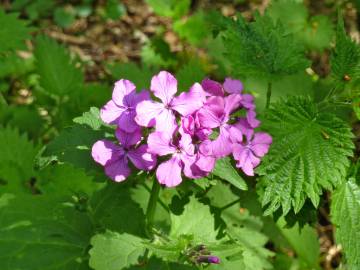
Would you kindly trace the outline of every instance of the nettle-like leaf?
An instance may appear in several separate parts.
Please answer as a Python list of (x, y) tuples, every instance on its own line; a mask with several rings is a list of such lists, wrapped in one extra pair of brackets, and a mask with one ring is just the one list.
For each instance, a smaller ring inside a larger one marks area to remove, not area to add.
[(84, 78), (80, 69), (75, 66), (67, 50), (63, 46), (56, 43), (56, 41), (44, 36), (40, 36), (36, 39), (35, 48), (35, 55), (38, 74), (40, 75), (40, 85), (46, 91), (56, 95), (62, 96), (78, 91), (82, 86)]
[(0, 8), (0, 26), (1, 24), (0, 33), (0, 54), (6, 51), (11, 50), (25, 49), (25, 41), (31, 37), (30, 35), (31, 29), (28, 28), (26, 21), (18, 19), (18, 14), (14, 13), (6, 14), (2, 8)]
[(90, 259), (89, 263), (92, 268), (96, 270), (119, 270), (124, 269), (133, 265), (137, 264), (140, 256), (144, 255), (145, 249), (143, 243), (143, 239), (130, 234), (125, 233), (121, 234), (114, 232), (108, 231), (103, 234), (99, 234), (94, 236), (91, 240), (92, 249), (89, 251), (90, 255)]
[(247, 23), (244, 18), (239, 17), (237, 21), (233, 21), (230, 19), (220, 21), (223, 29), (228, 29), (223, 32), (224, 41), (227, 57), (231, 62), (234, 72), (241, 75), (251, 75), (264, 76), (270, 79), (276, 76), (289, 75), (303, 70), (309, 65), (309, 61), (305, 57), (303, 47), (293, 38), (292, 34), (288, 34), (280, 22), (275, 23), (267, 14), (263, 16), (256, 14), (254, 22)]
[(341, 183), (346, 174), (349, 163), (348, 157), (353, 155), (352, 150), (354, 146), (352, 142), (353, 135), (349, 126), (342, 120), (330, 113), (319, 111), (316, 105), (307, 97), (294, 97), (289, 99), (278, 102), (267, 112), (264, 124), (269, 130), (273, 138), (273, 143), (268, 154), (266, 155), (258, 169), (258, 173), (262, 176), (260, 182), (265, 189), (262, 200), (262, 205), (268, 205), (265, 214), (269, 214), (281, 207), (285, 216), (292, 207), (296, 213), (300, 211), (307, 197), (311, 200), (314, 206), (317, 207), (323, 188), (330, 190)]
[(25, 134), (20, 135), (19, 131), (8, 126), (9, 127), (0, 127), (0, 193), (12, 191), (30, 191), (29, 184), (30, 179), (35, 173), (33, 168), (35, 157), (38, 151), (34, 144), (28, 140)]
[(80, 212), (70, 205), (64, 204), (53, 196), (48, 196), (40, 195), (36, 196), (26, 195), (16, 197), (8, 194), (5, 194), (0, 197), (0, 243), (0, 257), (2, 270), (36, 270), (40, 269), (47, 270), (51, 270), (56, 269), (60, 270), (89, 269), (87, 265), (86, 251), (93, 233), (93, 228), (90, 220), (84, 212)]
[(89, 126), (92, 130), (98, 130), (103, 126), (103, 122), (100, 117), (100, 111), (99, 109), (95, 107), (91, 107), (89, 111), (88, 112), (84, 112), (82, 116), (77, 117), (73, 119), (73, 123), (74, 122), (81, 125), (85, 125)]
[(346, 83), (353, 82), (360, 80), (360, 46), (356, 42), (346, 35), (343, 19), (339, 17), (337, 28), (336, 39), (336, 46), (332, 53), (330, 60), (331, 70), (331, 75), (334, 79), (338, 87), (344, 86)]
[(247, 190), (247, 185), (245, 181), (239, 174), (236, 169), (235, 169), (231, 163), (231, 159), (229, 157), (225, 157), (216, 161), (216, 164), (214, 169), (212, 173), (213, 174), (218, 177), (228, 182), (236, 187), (241, 190)]
[(200, 83), (204, 78), (206, 74), (201, 64), (199, 59), (195, 59), (197, 60), (191, 60), (179, 69), (177, 73), (176, 72), (176, 77), (178, 81), (178, 88), (182, 91), (188, 91), (188, 90), (195, 82), (199, 82)]
[(333, 193), (331, 205), (331, 211), (332, 221), (336, 226), (336, 242), (342, 245), (345, 252), (345, 257), (347, 261), (349, 269), (360, 269), (360, 224), (359, 220), (360, 214), (360, 188), (354, 178), (350, 178), (347, 182), (345, 182)]

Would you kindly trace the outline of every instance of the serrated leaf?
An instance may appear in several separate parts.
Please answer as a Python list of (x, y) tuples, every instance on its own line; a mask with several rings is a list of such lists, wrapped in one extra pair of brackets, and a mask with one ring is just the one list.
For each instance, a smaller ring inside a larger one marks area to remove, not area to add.
[(35, 175), (34, 169), (33, 169), (35, 157), (38, 151), (34, 144), (28, 140), (25, 134), (20, 135), (19, 130), (9, 127), (0, 127), (0, 193), (12, 191), (23, 192), (30, 192), (29, 183), (31, 177)]
[(7, 203), (3, 203), (0, 208), (0, 239), (1, 243), (0, 248), (1, 270), (36, 270), (40, 269), (47, 270), (56, 269), (61, 270), (88, 269), (86, 255), (86, 251), (93, 229), (91, 222), (85, 213), (76, 211), (74, 207), (62, 204), (60, 201), (53, 197), (40, 195), (34, 196), (27, 195), (11, 198)]
[(191, 60), (179, 69), (176, 75), (177, 81), (178, 79), (179, 88), (181, 92), (186, 91), (196, 82), (200, 83), (204, 79), (206, 75), (202, 66), (199, 62), (199, 60)]
[(247, 190), (247, 185), (245, 181), (244, 180), (234, 168), (231, 163), (231, 162), (230, 158), (226, 157), (221, 159), (217, 160), (215, 167), (212, 173), (217, 176), (233, 185), (238, 188), (242, 190)]
[(195, 45), (200, 45), (201, 42), (210, 34), (208, 31), (208, 26), (206, 20), (206, 16), (204, 12), (200, 11), (189, 17), (184, 20), (179, 20), (174, 23), (173, 28), (176, 33), (182, 38), (188, 41), (190, 44)]
[(263, 206), (269, 204), (265, 213), (269, 214), (281, 207), (284, 215), (293, 208), (296, 214), (301, 209), (308, 197), (316, 208), (323, 188), (330, 190), (341, 183), (346, 174), (349, 163), (348, 157), (353, 155), (352, 150), (354, 146), (352, 142), (353, 135), (349, 126), (342, 120), (330, 113), (318, 110), (316, 105), (307, 97), (292, 97), (292, 98), (278, 102), (266, 113), (264, 124), (270, 130), (273, 140), (269, 153), (264, 158), (257, 172), (262, 176), (260, 182), (265, 189), (262, 201)]
[(25, 48), (25, 41), (31, 37), (30, 34), (31, 29), (28, 28), (26, 21), (20, 20), (17, 13), (10, 13), (6, 14), (2, 8), (0, 8), (0, 26), (1, 24), (0, 33), (0, 54), (9, 50), (16, 50)]
[(34, 55), (35, 54), (37, 70), (40, 77), (40, 86), (45, 89), (44, 90), (53, 94), (62, 96), (79, 90), (82, 86), (84, 78), (81, 70), (76, 67), (75, 66), (67, 50), (61, 45), (60, 45), (48, 37), (40, 36), (36, 39)]
[(190, 8), (191, 2), (190, 0), (146, 0), (147, 3), (151, 6), (155, 13), (161, 16), (163, 16), (170, 17), (175, 19), (180, 17), (186, 14)]
[(78, 124), (90, 126), (89, 127), (94, 130), (99, 130), (103, 123), (100, 117), (100, 111), (99, 109), (95, 107), (91, 107), (89, 111), (84, 113), (83, 114), (82, 116), (74, 118), (73, 121), (74, 122)]
[(360, 269), (360, 225), (359, 221), (360, 211), (360, 188), (352, 177), (349, 181), (343, 183), (332, 195), (331, 210), (332, 221), (336, 227), (336, 242), (342, 245), (348, 265), (349, 269)]
[(331, 55), (330, 61), (331, 71), (331, 75), (337, 84), (338, 88), (350, 82), (357, 82), (360, 78), (360, 46), (356, 42), (346, 35), (343, 19), (339, 17), (337, 28), (336, 37), (336, 45)]
[(92, 268), (96, 270), (120, 270), (138, 263), (138, 260), (140, 256), (144, 255), (145, 249), (144, 245), (142, 243), (143, 239), (126, 233), (122, 234), (117, 233), (109, 231), (105, 232), (107, 233), (95, 235), (91, 240), (91, 245), (93, 246), (89, 252), (90, 256), (90, 260), (89, 263)]
[(214, 217), (211, 215), (209, 207), (199, 202), (193, 197), (191, 197), (189, 203), (185, 207), (183, 212), (181, 215), (177, 215), (171, 214), (171, 227), (170, 236), (176, 239), (182, 235), (189, 235), (193, 236), (194, 242), (201, 243), (208, 243), (215, 242), (217, 233), (215, 230), (215, 226)]
[(247, 23), (244, 18), (240, 17), (235, 21), (230, 19), (224, 20), (223, 18), (221, 27), (227, 30), (223, 32), (226, 54), (232, 65), (234, 73), (240, 75), (254, 75), (259, 77), (264, 76), (269, 80), (274, 78), (274, 76), (280, 76), (293, 74), (305, 69), (309, 65), (309, 61), (305, 58), (304, 49), (294, 38), (291, 34), (287, 34), (283, 26), (280, 22), (275, 24), (271, 17), (266, 14), (263, 16), (256, 14), (254, 22)]
[(61, 165), (52, 165), (47, 167), (39, 172), (38, 177), (36, 182), (36, 186), (42, 193), (62, 196), (63, 195), (68, 196), (77, 195), (81, 195), (85, 194), (89, 197), (97, 190), (103, 185), (94, 181), (93, 177), (86, 175), (82, 169), (76, 168), (69, 164), (63, 164)]

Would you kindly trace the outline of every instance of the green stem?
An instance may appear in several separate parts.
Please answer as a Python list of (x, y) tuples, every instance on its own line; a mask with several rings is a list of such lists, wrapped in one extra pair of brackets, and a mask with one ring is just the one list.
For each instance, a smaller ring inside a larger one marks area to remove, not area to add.
[(268, 109), (270, 105), (270, 102), (272, 90), (272, 82), (269, 81), (268, 84), (267, 90), (267, 94), (266, 98), (267, 96), (266, 103), (266, 109)]
[(155, 177), (154, 180), (150, 196), (146, 212), (147, 230), (148, 235), (151, 236), (153, 235), (153, 227), (154, 219), (156, 208), (158, 198), (160, 190), (160, 185), (156, 179)]
[(222, 211), (233, 206), (234, 205), (240, 202), (242, 200), (238, 199), (234, 200), (236, 201), (231, 202), (224, 206), (220, 208), (220, 211)]

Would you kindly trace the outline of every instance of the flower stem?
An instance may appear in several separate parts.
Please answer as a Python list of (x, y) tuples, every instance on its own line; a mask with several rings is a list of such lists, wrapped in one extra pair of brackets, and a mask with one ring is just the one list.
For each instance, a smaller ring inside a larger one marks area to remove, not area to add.
[(269, 81), (268, 83), (267, 92), (266, 107), (266, 109), (268, 109), (270, 105), (270, 102), (272, 90), (272, 82)]
[(146, 212), (146, 216), (147, 226), (146, 230), (149, 237), (153, 235), (153, 227), (154, 219), (156, 208), (158, 198), (160, 190), (160, 185), (154, 176), (154, 180), (150, 195)]

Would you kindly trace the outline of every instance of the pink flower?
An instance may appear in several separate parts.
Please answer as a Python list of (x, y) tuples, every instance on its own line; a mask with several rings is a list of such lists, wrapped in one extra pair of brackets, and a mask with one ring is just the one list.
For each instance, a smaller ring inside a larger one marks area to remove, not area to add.
[(149, 127), (155, 126), (156, 131), (163, 132), (173, 133), (177, 126), (175, 115), (176, 112), (183, 116), (192, 114), (202, 106), (205, 98), (204, 92), (200, 84), (196, 83), (192, 86), (188, 92), (183, 92), (178, 97), (174, 97), (177, 91), (177, 81), (173, 75), (165, 71), (161, 71), (158, 75), (154, 76), (151, 81), (151, 85), (150, 89), (156, 97), (160, 99), (163, 102), (157, 102), (149, 100), (144, 101), (138, 104), (136, 108), (136, 112), (137, 114), (135, 120), (140, 126)]
[(173, 187), (179, 185), (182, 181), (182, 170), (187, 178), (197, 178), (197, 174), (203, 173), (196, 167), (195, 163), (196, 159), (195, 148), (190, 135), (185, 133), (173, 133), (180, 136), (179, 138), (174, 137), (166, 132), (160, 132), (156, 131), (149, 135), (148, 140), (149, 152), (161, 156), (171, 155), (170, 159), (160, 164), (157, 169), (156, 174), (159, 183), (166, 185), (168, 187)]
[(272, 142), (272, 138), (269, 134), (262, 132), (255, 133), (247, 131), (246, 140), (244, 143), (240, 141), (233, 145), (233, 154), (234, 158), (237, 162), (236, 166), (242, 169), (244, 173), (250, 176), (254, 176), (254, 168), (260, 164), (260, 158), (264, 156), (268, 152), (270, 145)]
[(127, 132), (134, 132), (138, 127), (134, 119), (136, 114), (135, 108), (138, 103), (149, 98), (148, 92), (144, 91), (136, 94), (136, 87), (132, 82), (127, 80), (121, 79), (115, 83), (115, 86), (113, 91), (112, 98), (101, 110), (100, 114), (101, 118), (105, 123), (110, 124), (115, 124), (119, 126), (119, 128)]
[(128, 163), (129, 158), (134, 166), (140, 170), (150, 170), (154, 168), (156, 164), (156, 159), (155, 155), (148, 153), (148, 146), (145, 144), (135, 147), (135, 145), (139, 143), (141, 139), (141, 131), (137, 130), (132, 133), (127, 133), (118, 128), (116, 131), (116, 136), (120, 142), (120, 146), (108, 140), (100, 140), (95, 143), (92, 148), (92, 156), (95, 161), (105, 167), (105, 173), (112, 179), (117, 182), (124, 181), (131, 173)]

